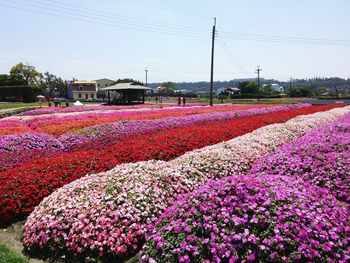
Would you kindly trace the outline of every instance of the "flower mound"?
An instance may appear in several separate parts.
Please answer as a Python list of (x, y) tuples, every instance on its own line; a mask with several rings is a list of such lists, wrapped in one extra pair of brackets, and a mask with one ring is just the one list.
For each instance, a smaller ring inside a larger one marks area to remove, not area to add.
[(343, 201), (350, 202), (350, 114), (349, 114), (329, 125), (322, 126), (316, 129), (292, 143), (288, 143), (279, 148), (275, 153), (267, 156), (260, 161), (253, 167), (253, 171), (263, 171), (270, 174), (282, 175), (301, 177), (305, 180), (309, 181), (316, 185), (329, 189), (339, 200)]
[(219, 181), (213, 181), (179, 200), (162, 215), (150, 229), (148, 240), (143, 250), (142, 262), (238, 262), (245, 260), (244, 262), (268, 262), (272, 261), (281, 262), (348, 262), (350, 253), (348, 249), (350, 234), (350, 221), (348, 207), (339, 202), (325, 189), (314, 186), (301, 180), (278, 176), (262, 175), (256, 176), (252, 175), (225, 178)]

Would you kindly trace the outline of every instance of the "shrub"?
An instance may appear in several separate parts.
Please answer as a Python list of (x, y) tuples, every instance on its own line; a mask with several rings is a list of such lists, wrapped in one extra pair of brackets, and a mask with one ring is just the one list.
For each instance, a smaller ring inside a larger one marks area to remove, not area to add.
[(41, 93), (41, 89), (35, 86), (0, 86), (0, 101), (16, 101), (18, 100), (26, 102), (33, 102), (37, 100), (36, 96)]

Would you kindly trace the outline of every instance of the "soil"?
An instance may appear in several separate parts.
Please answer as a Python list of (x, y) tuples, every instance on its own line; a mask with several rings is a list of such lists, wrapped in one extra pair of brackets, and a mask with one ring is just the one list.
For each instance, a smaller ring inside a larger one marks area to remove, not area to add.
[[(24, 222), (22, 221), (23, 222), (18, 222), (6, 228), (0, 228), (0, 244), (4, 244), (5, 245), (18, 254), (23, 255), (21, 256), (27, 257), (22, 253), (23, 249), (23, 246), (20, 240), (21, 238), (21, 232)], [(30, 258), (26, 258), (28, 259), (30, 263), (44, 263), (45, 261)]]

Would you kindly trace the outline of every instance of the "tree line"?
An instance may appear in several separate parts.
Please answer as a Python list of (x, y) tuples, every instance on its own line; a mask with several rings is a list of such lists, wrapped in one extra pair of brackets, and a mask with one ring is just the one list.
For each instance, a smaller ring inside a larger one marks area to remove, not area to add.
[[(228, 81), (214, 81), (214, 90), (230, 87), (237, 87), (241, 89), (241, 97), (257, 97), (259, 94), (263, 97), (274, 97), (279, 96), (279, 92), (274, 91), (271, 87), (271, 84), (278, 84), (283, 87), (285, 96), (292, 97), (310, 97), (331, 96), (336, 97), (345, 96), (349, 96), (350, 92), (350, 79), (344, 79), (333, 77), (335, 78), (324, 78), (302, 79), (294, 79), (290, 82), (274, 80), (275, 79), (261, 79), (261, 85), (259, 91), (257, 87), (257, 82), (255, 78), (243, 79), (236, 79)], [(171, 86), (176, 90), (187, 90), (187, 92), (202, 93), (209, 92), (209, 82), (204, 81), (200, 82), (184, 82), (172, 83)], [(151, 83), (147, 86), (154, 88), (160, 86), (164, 86), (164, 83)]]
[(35, 100), (37, 95), (43, 95), (47, 97), (67, 97), (68, 93), (69, 81), (61, 78), (49, 72), (41, 73), (32, 65), (21, 63), (19, 63), (10, 69), (9, 74), (0, 74), (0, 101), (11, 101), (16, 100), (31, 101)]

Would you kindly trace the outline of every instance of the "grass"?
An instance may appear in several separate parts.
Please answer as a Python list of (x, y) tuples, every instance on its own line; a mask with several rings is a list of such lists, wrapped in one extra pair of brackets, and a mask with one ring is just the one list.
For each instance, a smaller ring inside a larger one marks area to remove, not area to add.
[(19, 255), (7, 247), (8, 246), (2, 245), (0, 243), (0, 262), (3, 263), (28, 263), (29, 261), (25, 258), (24, 257)]
[(1, 102), (0, 105), (0, 110), (7, 109), (17, 108), (28, 107), (33, 107), (40, 106), (39, 102), (30, 103), (16, 102), (8, 102), (10, 103), (5, 102)]
[[(282, 104), (291, 104), (295, 103), (295, 102), (287, 100), (262, 100), (259, 102), (256, 100), (240, 100), (242, 99), (233, 100), (227, 99), (223, 101), (226, 104)], [(0, 110), (3, 110), (17, 108), (28, 108), (41, 106), (39, 102), (28, 103), (18, 102), (0, 102)], [(186, 100), (186, 103), (198, 103), (209, 104), (209, 99), (203, 98), (192, 98)], [(163, 104), (171, 103), (172, 104), (177, 104), (177, 100), (176, 98), (172, 100), (165, 100), (164, 99)], [(215, 98), (212, 102), (216, 105), (220, 105), (221, 103), (222, 105), (221, 100)], [(101, 104), (101, 102), (97, 102), (91, 101), (93, 102), (81, 102), (84, 104)], [(149, 103), (156, 104), (156, 100), (147, 100), (145, 104)], [(47, 106), (47, 102), (43, 102), (42, 104), (43, 106)], [(64, 102), (60, 105), (65, 106)], [(71, 107), (73, 104), (73, 102), (70, 102)]]
[(293, 104), (297, 103), (297, 102), (285, 100), (268, 100), (252, 101), (233, 100), (232, 103), (233, 104)]
[[(0, 110), (3, 110), (17, 108), (29, 108), (36, 107), (40, 106), (40, 103), (38, 102), (29, 103), (19, 102), (0, 102)], [(101, 102), (97, 102), (91, 101), (92, 102), (87, 101), (89, 102), (81, 102), (85, 105), (92, 104), (101, 104)], [(43, 106), (48, 106), (47, 102), (43, 102), (42, 105)], [(65, 106), (65, 102), (63, 102), (62, 101), (61, 106)], [(72, 106), (74, 102), (70, 102), (70, 106)], [(54, 104), (52, 101), (52, 106), (54, 106)]]

